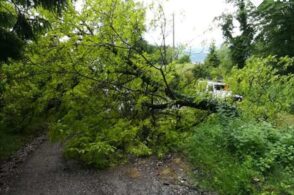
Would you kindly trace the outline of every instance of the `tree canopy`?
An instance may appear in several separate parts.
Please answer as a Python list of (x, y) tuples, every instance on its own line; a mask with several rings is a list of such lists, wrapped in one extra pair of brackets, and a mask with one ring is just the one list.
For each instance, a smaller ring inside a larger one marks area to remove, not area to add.
[[(220, 18), (222, 21), (221, 25), (223, 32), (223, 34), (227, 41), (231, 50), (231, 54), (233, 63), (237, 65), (240, 68), (244, 67), (246, 61), (251, 54), (252, 50), (253, 39), (255, 31), (254, 26), (251, 20), (252, 15), (253, 17), (254, 10), (252, 10), (252, 6), (251, 2), (244, 0), (231, 0), (227, 1), (234, 4), (237, 8), (237, 12), (235, 15), (227, 14), (222, 15)], [(238, 21), (239, 27), (240, 35), (234, 36), (233, 33), (235, 28), (234, 24), (234, 20)]]
[[(294, 57), (294, 37), (293, 33), (294, 27), (294, 18), (293, 20), (294, 12), (294, 1), (286, 2), (282, 2), (264, 1), (258, 8), (258, 12), (260, 19), (260, 31), (257, 37), (257, 43), (258, 44), (257, 50), (264, 56), (271, 55), (275, 55), (281, 57), (285, 56)], [(294, 73), (294, 66), (290, 66), (287, 71)]]
[(4, 0), (0, 0), (0, 40), (1, 44), (0, 49), (0, 61), (6, 61), (10, 58), (15, 59), (19, 58), (22, 54), (23, 50), (23, 47), (28, 40), (36, 40), (37, 35), (50, 27), (50, 24), (42, 14), (40, 8), (42, 8), (60, 14), (62, 9), (66, 6), (67, 2), (64, 0), (52, 0), (54, 1), (40, 0), (24, 1), (20, 0), (14, 1)]
[[(254, 7), (250, 1), (240, 0), (230, 0), (229, 3), (233, 3), (237, 9), (236, 13), (232, 14), (225, 14), (219, 17), (224, 37), (225, 37), (230, 50), (232, 62), (240, 68), (243, 68), (247, 59), (253, 55), (266, 57), (270, 55), (274, 55), (280, 57), (288, 56), (293, 57), (293, 15), (293, 2), (289, 1), (285, 2), (281, 1), (263, 1), (263, 3), (257, 7)], [(286, 69), (279, 71), (284, 74), (293, 73), (293, 65), (289, 65)], [(234, 36), (234, 31), (236, 27), (233, 22), (238, 21), (240, 34)]]

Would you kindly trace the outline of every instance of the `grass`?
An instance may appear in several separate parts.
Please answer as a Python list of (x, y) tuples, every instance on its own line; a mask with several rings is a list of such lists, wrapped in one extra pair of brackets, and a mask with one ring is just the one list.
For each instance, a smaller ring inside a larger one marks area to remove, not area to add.
[[(224, 122), (220, 118), (215, 117), (194, 128), (192, 134), (185, 142), (185, 150), (196, 172), (194, 176), (201, 188), (205, 188), (212, 191), (216, 191), (220, 194), (294, 194), (294, 178), (293, 174), (294, 170), (294, 152), (290, 151), (294, 144), (292, 138), (294, 135), (294, 129), (288, 129), (288, 132), (283, 129), (273, 127), (268, 124), (244, 120), (234, 119)], [(287, 120), (293, 120), (291, 116)]]
[(284, 113), (282, 113), (278, 115), (277, 124), (280, 127), (290, 126), (294, 126), (294, 114)]
[(7, 159), (13, 154), (26, 143), (27, 139), (22, 135), (18, 135), (5, 132), (0, 132), (0, 161), (6, 160)]
[(32, 125), (19, 132), (13, 132), (8, 130), (8, 129), (1, 127), (0, 130), (0, 162), (6, 160), (12, 155), (15, 153), (22, 147), (36, 136), (43, 132), (46, 127), (46, 123), (45, 125), (43, 121), (36, 121), (32, 123)]
[(212, 126), (208, 125), (208, 126), (197, 129), (194, 135), (190, 138), (188, 142), (189, 147), (188, 152), (189, 157), (193, 165), (197, 170), (201, 170), (202, 174), (196, 174), (196, 180), (200, 182), (200, 187), (208, 189), (213, 191), (216, 190), (222, 194), (234, 194), (237, 192), (241, 193), (241, 190), (246, 194), (250, 193), (249, 189), (250, 187), (250, 181), (254, 174), (249, 171), (250, 167), (250, 163), (246, 162), (242, 164), (237, 159), (222, 148), (218, 142), (222, 139), (220, 136), (221, 132), (219, 131), (218, 126)]

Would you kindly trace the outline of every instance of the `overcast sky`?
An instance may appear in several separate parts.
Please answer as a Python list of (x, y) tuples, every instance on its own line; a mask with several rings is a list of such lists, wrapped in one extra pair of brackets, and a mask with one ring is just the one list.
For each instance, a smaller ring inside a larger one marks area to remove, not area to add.
[[(162, 4), (166, 15), (169, 21), (169, 34), (167, 42), (172, 45), (172, 13), (175, 13), (175, 17), (176, 45), (183, 44), (189, 47), (196, 48), (207, 47), (214, 40), (219, 46), (223, 41), (222, 33), (216, 22), (213, 22), (215, 17), (220, 16), (224, 12), (233, 12), (233, 7), (225, 2), (225, 0), (168, 0)], [(149, 31), (145, 36), (148, 41), (159, 44), (159, 32)], [(263, 0), (251, 0), (255, 5), (260, 4)], [(146, 18), (151, 18), (153, 15), (153, 13), (149, 11)], [(149, 3), (153, 0), (137, 0), (145, 3)]]
[[(226, 4), (226, 0), (134, 0), (138, 2), (143, 2), (146, 6), (153, 2), (156, 4), (161, 4), (164, 10), (168, 23), (167, 44), (172, 45), (172, 14), (175, 13), (175, 35), (176, 45), (183, 45), (189, 48), (195, 48), (199, 49), (204, 48), (208, 48), (210, 44), (214, 41), (218, 47), (224, 41), (223, 38), (222, 33), (217, 21), (214, 21), (215, 17), (219, 16), (223, 13), (233, 12), (234, 10), (233, 6), (227, 3)], [(159, 31), (149, 30), (145, 35), (145, 37), (149, 42), (157, 44), (161, 44), (161, 40)], [(155, 9), (147, 11), (147, 21), (153, 18)], [(77, 0), (76, 5), (76, 9), (79, 10), (82, 8), (83, 0)], [(252, 3), (258, 6), (264, 0), (251, 0)]]

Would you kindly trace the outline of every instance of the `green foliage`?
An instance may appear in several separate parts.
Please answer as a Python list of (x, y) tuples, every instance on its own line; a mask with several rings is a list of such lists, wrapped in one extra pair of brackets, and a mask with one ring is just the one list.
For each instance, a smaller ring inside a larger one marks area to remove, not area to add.
[[(278, 129), (265, 122), (255, 122), (254, 120), (237, 118), (227, 118), (217, 116), (213, 116), (203, 124), (195, 128), (193, 134), (186, 142), (186, 151), (197, 170), (203, 171), (203, 174), (197, 174), (202, 185), (216, 189), (222, 194), (262, 194), (267, 192), (276, 194), (285, 193), (293, 194), (293, 183), (289, 183), (293, 180), (293, 168), (294, 157), (292, 148), (293, 144), (294, 128)], [(278, 174), (280, 181), (275, 180)]]
[[(264, 56), (271, 55), (276, 55), (279, 57), (287, 56), (292, 57), (294, 56), (293, 50), (294, 52), (293, 44), (294, 46), (293, 37), (293, 33), (294, 28), (293, 23), (294, 10), (293, 1), (288, 2), (272, 1), (264, 1), (258, 8), (258, 14), (260, 18), (259, 26), (261, 30), (256, 41), (260, 44), (257, 50), (260, 54)], [(287, 72), (293, 73), (294, 69), (292, 64), (292, 66), (288, 68)]]
[(198, 79), (208, 79), (206, 78), (210, 77), (209, 71), (207, 67), (201, 64), (197, 64), (193, 69), (193, 76)]
[(40, 8), (44, 8), (53, 12), (60, 13), (67, 3), (65, 0), (55, 1), (40, 0), (30, 1), (10, 1), (0, 0), (0, 40), (1, 44), (0, 49), (0, 62), (7, 61), (9, 58), (16, 59), (20, 58), (23, 52), (24, 46), (27, 40), (36, 40), (38, 34), (45, 31), (49, 29), (50, 25), (47, 19), (44, 18), (46, 17), (40, 13)]
[(266, 120), (270, 118), (270, 119), (274, 119), (279, 112), (289, 111), (291, 104), (293, 101), (293, 89), (294, 81), (292, 75), (286, 76), (282, 76), (278, 74), (278, 70), (273, 68), (274, 64), (284, 63), (286, 61), (293, 61), (289, 58), (278, 59), (274, 57), (269, 57), (264, 59), (258, 58), (253, 58), (248, 61), (245, 68), (241, 70), (233, 69), (230, 76), (226, 79), (234, 93), (244, 96), (244, 100), (239, 105), (243, 112), (260, 119)]
[[(164, 118), (155, 126), (152, 126), (151, 121), (147, 119), (143, 121), (136, 121), (130, 122), (126, 120), (120, 119), (117, 121), (111, 120), (107, 123), (104, 121), (97, 121), (89, 120), (90, 116), (89, 114), (80, 121), (73, 122), (72, 118), (64, 117), (72, 123), (70, 124), (65, 121), (59, 121), (50, 127), (51, 136), (59, 136), (65, 133), (73, 136), (71, 139), (67, 140), (65, 148), (65, 155), (70, 158), (78, 159), (89, 165), (95, 166), (98, 168), (103, 168), (117, 164), (125, 161), (129, 155), (140, 157), (152, 155), (153, 153), (161, 157), (172, 149), (175, 149), (178, 143), (179, 135), (177, 131), (175, 131), (175, 126)], [(95, 118), (98, 119), (97, 115)]]
[[(109, 166), (113, 166), (126, 161), (128, 157), (132, 156), (141, 157), (149, 156), (153, 154), (161, 158), (169, 152), (177, 152), (183, 139), (186, 135), (185, 130), (196, 124), (200, 123), (205, 115), (205, 113), (191, 109), (182, 109), (179, 111), (171, 110), (168, 112), (157, 115), (156, 121), (152, 118), (147, 118), (143, 120), (134, 119), (130, 120), (121, 118), (119, 119), (114, 118), (114, 113), (108, 113), (110, 118), (105, 117), (105, 113), (100, 113), (96, 115), (87, 108), (84, 103), (82, 108), (69, 113), (55, 123), (51, 123), (50, 130), (50, 134), (51, 138), (59, 140), (62, 136), (65, 141), (65, 153), (66, 157), (76, 159), (81, 161), (88, 165), (94, 166), (98, 168), (104, 168)], [(79, 112), (81, 116), (78, 118), (75, 112)], [(76, 104), (76, 108), (82, 107)]]
[(216, 47), (213, 41), (210, 47), (209, 53), (205, 60), (206, 61), (202, 64), (197, 64), (193, 69), (194, 78), (199, 79), (222, 80), (226, 74), (229, 74), (233, 66), (233, 62), (231, 58), (231, 51), (228, 45), (227, 44), (223, 44), (220, 48), (216, 48)]
[(221, 63), (216, 51), (216, 48), (215, 43), (212, 43), (210, 47), (209, 52), (205, 60), (205, 62), (204, 62), (207, 67), (213, 67), (215, 68), (219, 66), (220, 64)]
[[(101, 2), (89, 1), (85, 6), (84, 10), (80, 15), (71, 9), (64, 13), (64, 20), (62, 24), (55, 19), (51, 18), (54, 29), (50, 30), (44, 38), (39, 39), (38, 44), (31, 44), (26, 53), (27, 62), (21, 63), (14, 63), (9, 66), (4, 66), (5, 72), (9, 77), (5, 94), (5, 105), (3, 110), (16, 113), (20, 119), (24, 116), (18, 113), (26, 113), (30, 116), (50, 115), (49, 133), (52, 140), (65, 140), (65, 155), (69, 158), (80, 160), (86, 164), (102, 168), (124, 162), (128, 156), (147, 156), (153, 154), (162, 156), (171, 150), (175, 150), (180, 138), (177, 124), (181, 123), (180, 119), (176, 123), (175, 110), (171, 109), (166, 113), (161, 113), (145, 106), (148, 102), (163, 103), (161, 98), (166, 95), (161, 73), (154, 66), (160, 67), (163, 63), (157, 62), (157, 48), (153, 51), (145, 51), (141, 36), (144, 29), (144, 11), (139, 4), (132, 2), (117, 1), (115, 9), (113, 9), (113, 1), (105, 1)], [(167, 67), (164, 73), (169, 74), (166, 78), (168, 83), (171, 84), (173, 70)], [(148, 64), (141, 55), (149, 59), (157, 64)], [(8, 120), (10, 114), (4, 114), (4, 120)], [(104, 15), (105, 9), (113, 15)], [(22, 99), (18, 97), (23, 94), (27, 94)], [(20, 95), (15, 97), (17, 101), (13, 99), (16, 93)], [(96, 22), (105, 24), (102, 27)], [(19, 108), (9, 110), (13, 106)], [(187, 78), (191, 78), (187, 72)], [(61, 40), (66, 37), (65, 41)]]
[(110, 157), (114, 158), (113, 154), (115, 150), (110, 144), (93, 139), (89, 136), (81, 136), (74, 138), (66, 145), (65, 150), (65, 156), (71, 158), (81, 160), (86, 163), (90, 165), (95, 166), (99, 168), (104, 168), (110, 166), (111, 166), (110, 161)]
[(0, 47), (0, 51), (1, 55), (0, 60), (3, 61), (7, 60), (9, 57), (15, 59), (19, 58), (22, 54), (23, 43), (22, 40), (10, 33), (5, 30), (0, 28), (0, 40), (1, 44)]
[(13, 154), (24, 144), (24, 140), (23, 135), (18, 135), (13, 133), (5, 132), (2, 128), (0, 131), (0, 162), (7, 159)]
[[(45, 133), (43, 132), (47, 129), (45, 119), (44, 119), (40, 117), (31, 121), (31, 123), (19, 131), (17, 131), (9, 129), (6, 124), (1, 121), (0, 126), (0, 161), (9, 159), (11, 156), (27, 143), (32, 140), (35, 136), (40, 135), (40, 133)], [(15, 124), (14, 127), (16, 126)]]
[[(240, 0), (229, 0), (228, 2), (234, 4), (237, 9), (237, 13), (232, 15), (228, 14), (224, 14), (219, 17), (224, 37), (226, 38), (233, 64), (238, 66), (238, 68), (243, 68), (247, 59), (251, 57), (252, 55), (266, 57), (270, 55), (281, 57), (293, 57), (293, 29), (294, 29), (292, 20), (293, 16), (293, 2), (273, 1), (268, 0), (263, 2), (259, 7), (254, 7), (250, 1)], [(277, 68), (282, 68), (278, 70), (280, 74), (286, 74), (293, 73), (294, 69), (293, 62), (290, 66), (288, 65), (284, 67), (274, 67)], [(239, 28), (240, 34), (234, 36), (235, 28), (235, 21), (239, 22)]]
[(229, 46), (226, 44), (222, 44), (220, 48), (216, 50), (219, 59), (220, 61), (220, 66), (222, 70), (223, 68), (225, 73), (229, 73), (233, 67), (234, 64), (233, 63), (231, 57), (231, 52)]
[[(35, 121), (45, 118), (50, 118), (50, 114), (45, 112), (47, 112), (46, 108), (50, 101), (40, 98), (45, 91), (41, 83), (40, 77), (37, 77), (33, 80), (29, 79), (24, 81), (24, 79), (29, 78), (34, 70), (30, 65), (24, 68), (22, 63), (15, 62), (13, 65), (3, 65), (2, 70), (2, 74), (5, 75), (3, 81), (3, 85), (1, 101), (1, 114), (0, 112), (1, 120), (1, 124), (7, 132), (16, 133), (21, 133), (29, 126), (33, 126)], [(30, 69), (28, 72), (26, 68)]]
[[(291, 65), (293, 59), (285, 57), (283, 58), (270, 57), (266, 58), (251, 58), (243, 69), (238, 69), (234, 68), (227, 76), (226, 81), (235, 94), (239, 94), (244, 97), (243, 101), (236, 104), (241, 114), (244, 118), (234, 118), (238, 113), (231, 112), (227, 109), (223, 110), (219, 107), (219, 115), (213, 116), (207, 121), (194, 129), (193, 135), (185, 141), (186, 145), (186, 151), (195, 167), (197, 180), (202, 185), (206, 187), (211, 187), (222, 194), (293, 194), (293, 143), (293, 123), (288, 123), (291, 127), (287, 127), (285, 120), (279, 129), (268, 122), (263, 122), (264, 120), (271, 121), (275, 124), (278, 115), (290, 110), (293, 99), (293, 75), (283, 76), (279, 73)], [(287, 115), (283, 114), (280, 118), (284, 118)], [(213, 68), (208, 74), (212, 75)]]
[(176, 63), (183, 64), (187, 63), (191, 63), (191, 60), (189, 55), (184, 55), (180, 57), (176, 62)]
[[(243, 68), (247, 59), (251, 56), (254, 34), (256, 30), (253, 24), (254, 21), (251, 21), (255, 11), (250, 1), (240, 0), (231, 0), (227, 2), (233, 3), (237, 7), (237, 11), (236, 15), (225, 14), (219, 17), (221, 21), (221, 25), (224, 37), (225, 37), (229, 46), (232, 60), (234, 65), (237, 65), (238, 68)], [(234, 31), (236, 27), (234, 25), (236, 20), (239, 24), (240, 35), (234, 36)]]

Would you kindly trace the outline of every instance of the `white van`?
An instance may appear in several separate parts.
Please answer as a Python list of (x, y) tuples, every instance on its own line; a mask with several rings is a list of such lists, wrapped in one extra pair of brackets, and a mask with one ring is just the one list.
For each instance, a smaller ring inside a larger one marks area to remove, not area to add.
[(206, 88), (206, 92), (210, 93), (214, 97), (223, 99), (232, 98), (236, 101), (242, 101), (243, 97), (240, 95), (234, 95), (231, 93), (233, 92), (228, 90), (228, 85), (226, 83), (220, 82), (208, 81), (207, 84)]

